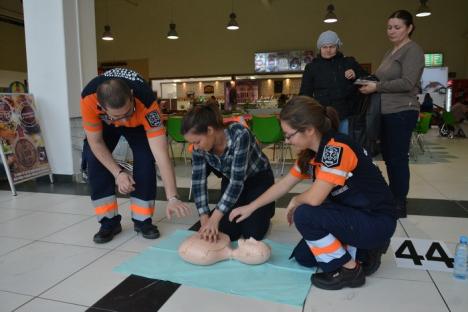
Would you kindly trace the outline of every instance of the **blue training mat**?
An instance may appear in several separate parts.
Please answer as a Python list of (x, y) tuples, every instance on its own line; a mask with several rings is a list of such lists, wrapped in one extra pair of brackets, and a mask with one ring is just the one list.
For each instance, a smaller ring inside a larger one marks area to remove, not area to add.
[(306, 268), (297, 264), (295, 260), (288, 260), (294, 246), (278, 243), (268, 240), (263, 240), (272, 247), (272, 254), (269, 262), (259, 265), (247, 265), (235, 260), (227, 260), (208, 266), (200, 266), (187, 263), (178, 256), (178, 248), (182, 241), (195, 232), (191, 231), (177, 230), (177, 231), (159, 242), (156, 246), (150, 247), (138, 255), (115, 268), (114, 271), (129, 274), (133, 274), (150, 278), (169, 281), (193, 287), (209, 289), (226, 293), (297, 306), (302, 306), (311, 285), (310, 278), (311, 274), (315, 272), (315, 268)]

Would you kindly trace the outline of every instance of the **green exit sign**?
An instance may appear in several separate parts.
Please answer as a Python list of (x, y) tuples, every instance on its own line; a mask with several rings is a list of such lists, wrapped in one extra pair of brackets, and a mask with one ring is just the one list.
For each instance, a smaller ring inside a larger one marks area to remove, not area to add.
[(425, 54), (425, 67), (432, 67), (443, 66), (443, 54), (441, 53), (431, 53), (429, 54)]

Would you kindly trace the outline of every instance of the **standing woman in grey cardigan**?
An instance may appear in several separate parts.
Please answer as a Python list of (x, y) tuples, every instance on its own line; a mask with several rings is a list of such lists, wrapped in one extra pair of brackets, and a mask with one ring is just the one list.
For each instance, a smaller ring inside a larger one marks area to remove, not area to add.
[(381, 81), (374, 83), (369, 83), (361, 87), (360, 91), (365, 94), (376, 92), (381, 94), (382, 129), (381, 138), (382, 155), (386, 165), (390, 188), (395, 198), (399, 211), (399, 217), (406, 217), (406, 198), (408, 193), (410, 176), (409, 167), (409, 149), (412, 132), (415, 127), (418, 118), (420, 106), (416, 96), (420, 87), (420, 81), (424, 66), (424, 53), (421, 47), (409, 38), (415, 29), (412, 14), (405, 10), (399, 10), (390, 15), (387, 25), (387, 34), (394, 47), (385, 54), (375, 74)]

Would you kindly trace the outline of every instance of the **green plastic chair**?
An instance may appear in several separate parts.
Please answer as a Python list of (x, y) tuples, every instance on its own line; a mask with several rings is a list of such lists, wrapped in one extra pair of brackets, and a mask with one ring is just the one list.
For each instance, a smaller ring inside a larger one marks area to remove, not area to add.
[(444, 111), (442, 115), (443, 122), (448, 126), (454, 126), (456, 124), (455, 119), (452, 112)]
[(443, 110), (442, 117), (443, 123), (439, 131), (440, 135), (452, 139), (454, 138), (454, 134), (456, 126), (456, 122), (452, 112), (444, 111)]
[(431, 123), (432, 115), (431, 113), (421, 113), (418, 121), (414, 130), (415, 138), (412, 145), (414, 145), (414, 143), (418, 144), (419, 148), (423, 154), (427, 150), (431, 158), (433, 156), (432, 155), (430, 151), (426, 146), (423, 138), (425, 134), (429, 131)]
[(172, 144), (174, 142), (181, 144), (182, 144), (181, 156), (181, 158), (183, 154), (185, 165), (187, 162), (187, 155), (185, 146), (186, 142), (185, 138), (184, 137), (181, 132), (182, 122), (183, 117), (181, 116), (170, 116), (167, 121), (167, 124), (166, 124), (168, 136), (170, 139), (170, 144), (169, 144), (173, 160), (174, 165), (175, 167), (175, 158), (173, 149)]
[[(277, 145), (281, 149), (281, 153), (278, 161), (282, 164), (281, 175), (283, 175), (284, 169), (285, 158), (284, 151), (285, 145), (283, 132), (281, 128), (280, 123), (277, 117), (273, 115), (271, 116), (257, 116), (253, 115), (251, 122), (251, 129), (259, 143), (265, 146), (273, 144), (273, 160), (275, 160), (276, 150)], [(292, 159), (292, 152), (290, 146), (288, 145), (290, 153)]]

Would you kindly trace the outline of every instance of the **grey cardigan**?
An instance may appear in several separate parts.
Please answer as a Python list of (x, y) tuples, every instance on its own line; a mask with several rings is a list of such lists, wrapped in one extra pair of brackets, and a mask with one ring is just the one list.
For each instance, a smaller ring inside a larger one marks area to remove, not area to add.
[(381, 108), (382, 114), (386, 114), (395, 113), (407, 110), (419, 110), (420, 105), (416, 96), (420, 88), (420, 81), (424, 66), (424, 53), (421, 47), (413, 41), (409, 41), (392, 55), (392, 49), (386, 53), (382, 61), (375, 74), (381, 80), (377, 84), (377, 90), (381, 95)]

